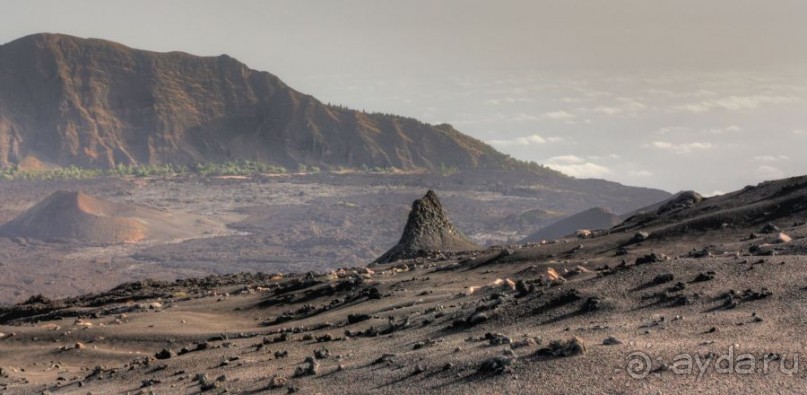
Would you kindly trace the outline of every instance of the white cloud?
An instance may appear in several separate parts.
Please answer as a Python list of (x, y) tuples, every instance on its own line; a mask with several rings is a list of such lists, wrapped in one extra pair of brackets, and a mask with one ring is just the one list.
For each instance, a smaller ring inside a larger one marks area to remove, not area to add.
[(607, 174), (612, 173), (610, 169), (606, 167), (586, 160), (580, 157), (573, 155), (563, 155), (549, 158), (544, 163), (546, 166), (571, 176), (579, 178), (591, 178), (602, 177)]
[(541, 117), (524, 113), (519, 113), (512, 117), (511, 119), (518, 122), (531, 122), (538, 121), (542, 119)]
[(783, 171), (776, 167), (768, 165), (760, 165), (755, 171), (755, 175), (759, 178), (764, 180), (768, 180), (779, 179), (784, 178), (784, 174)]
[(751, 96), (730, 96), (718, 99), (709, 100), (677, 106), (673, 107), (673, 110), (690, 112), (695, 113), (704, 113), (716, 109), (734, 111), (755, 109), (767, 104), (776, 104), (791, 103), (797, 101), (797, 98), (790, 96), (753, 95)]
[(591, 98), (575, 97), (565, 97), (559, 100), (563, 103), (570, 104), (577, 104), (591, 101), (592, 99)]
[(663, 127), (656, 131), (656, 134), (660, 135), (664, 135), (672, 133), (681, 133), (689, 131), (689, 128), (681, 126), (672, 126), (670, 127)]
[(764, 162), (770, 162), (785, 161), (790, 159), (788, 156), (784, 155), (764, 155), (760, 156), (755, 156), (754, 159), (755, 161)]
[(557, 111), (547, 112), (543, 114), (542, 113), (542, 118), (557, 120), (567, 120), (574, 119), (575, 115), (566, 111), (560, 110), (562, 111)]
[(731, 126), (706, 129), (696, 131), (684, 126), (678, 126), (664, 127), (659, 129), (654, 133), (659, 135), (674, 134), (693, 134), (697, 133), (706, 134), (719, 134), (719, 135), (739, 132), (743, 129), (736, 125), (731, 125)]
[(637, 177), (648, 177), (653, 176), (653, 173), (647, 170), (641, 169), (643, 170), (632, 170), (628, 171), (628, 175), (630, 176)]
[(793, 130), (793, 133), (799, 135), (807, 135), (807, 130), (797, 129), (798, 130)]
[(486, 105), (487, 104), (493, 105), (510, 104), (530, 102), (534, 102), (534, 98), (515, 97), (506, 97), (502, 98), (497, 98), (485, 100)]
[(592, 109), (591, 111), (611, 116), (618, 115), (634, 115), (649, 108), (647, 105), (640, 102), (634, 100), (632, 101), (623, 100), (621, 104), (605, 106), (600, 106)]
[(725, 134), (739, 132), (742, 130), (739, 126), (735, 125), (734, 125), (722, 128), (716, 128), (704, 130), (703, 133), (712, 134)]
[(563, 138), (555, 136), (545, 138), (537, 134), (532, 135), (523, 137), (519, 137), (511, 139), (506, 139), (488, 140), (488, 144), (499, 146), (527, 146), (531, 145), (551, 143), (555, 143), (563, 141)]
[(650, 148), (680, 154), (687, 154), (695, 151), (708, 150), (714, 147), (709, 143), (697, 142), (676, 144), (674, 143), (662, 141), (654, 141), (654, 142), (641, 146), (644, 148)]

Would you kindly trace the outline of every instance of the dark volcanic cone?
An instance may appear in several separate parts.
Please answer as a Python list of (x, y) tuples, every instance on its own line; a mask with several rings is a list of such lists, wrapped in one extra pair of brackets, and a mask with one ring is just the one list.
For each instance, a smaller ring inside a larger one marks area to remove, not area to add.
[(374, 263), (388, 263), (404, 259), (410, 259), (423, 256), (437, 252), (448, 252), (467, 251), (479, 249), (478, 245), (468, 239), (459, 232), (448, 218), (437, 196), (433, 191), (429, 190), (423, 198), (414, 201), (411, 211), (402, 236), (398, 244), (377, 259)]
[(69, 191), (57, 191), (19, 216), (0, 227), (0, 237), (27, 238), (49, 241), (76, 241), (88, 244), (113, 244), (138, 242), (146, 239), (157, 240), (171, 240), (192, 237), (203, 230), (215, 230), (213, 226), (200, 217), (187, 214), (172, 214), (133, 204), (118, 203), (87, 195), (81, 192)]

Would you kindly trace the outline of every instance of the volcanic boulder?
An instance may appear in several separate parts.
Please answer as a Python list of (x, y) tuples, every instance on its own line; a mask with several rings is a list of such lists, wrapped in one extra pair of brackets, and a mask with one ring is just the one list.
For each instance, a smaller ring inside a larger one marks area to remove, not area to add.
[(455, 227), (449, 219), (442, 206), (437, 196), (433, 191), (429, 190), (423, 198), (414, 201), (402, 237), (398, 243), (374, 262), (380, 264), (425, 256), (431, 253), (442, 252), (453, 252), (477, 250), (479, 246), (462, 235)]

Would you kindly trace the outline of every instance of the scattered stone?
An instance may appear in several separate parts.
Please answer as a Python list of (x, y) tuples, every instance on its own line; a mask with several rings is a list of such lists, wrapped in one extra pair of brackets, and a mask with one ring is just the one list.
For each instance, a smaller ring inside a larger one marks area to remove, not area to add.
[(494, 346), (497, 345), (511, 344), (512, 342), (511, 338), (503, 334), (499, 333), (486, 333), (484, 339), (488, 340), (489, 344)]
[(545, 308), (555, 308), (569, 304), (577, 301), (582, 299), (583, 297), (580, 292), (575, 289), (570, 289), (556, 296), (548, 301), (544, 307)]
[(325, 342), (329, 342), (334, 340), (334, 337), (330, 334), (325, 334), (325, 335), (317, 337), (316, 340), (319, 343)]
[(771, 256), (776, 255), (776, 251), (773, 244), (767, 244), (754, 245), (749, 248), (749, 252), (755, 255), (764, 256)]
[(670, 305), (673, 306), (682, 306), (691, 305), (693, 300), (689, 297), (685, 295), (679, 295), (671, 299)]
[(536, 288), (535, 284), (528, 283), (523, 280), (518, 280), (516, 283), (516, 290), (518, 293), (518, 297), (522, 297), (535, 292)]
[(285, 358), (288, 357), (288, 351), (284, 350), (282, 351), (275, 351), (274, 354), (275, 359)]
[(782, 244), (791, 242), (792, 240), (792, 238), (786, 234), (781, 232), (777, 235), (777, 239), (776, 242), (778, 243), (782, 243)]
[(699, 250), (695, 249), (694, 249), (688, 253), (688, 257), (695, 258), (700, 258), (711, 257), (714, 255), (706, 248), (704, 248)]
[(669, 291), (672, 292), (677, 292), (686, 289), (687, 285), (685, 283), (681, 282), (677, 282), (676, 284), (669, 288)]
[(671, 273), (663, 273), (654, 277), (653, 281), (653, 285), (654, 284), (658, 285), (673, 281), (675, 276)]
[(274, 389), (280, 388), (286, 385), (287, 379), (284, 375), (280, 374), (276, 374), (270, 379), (269, 384), (269, 388)]
[(630, 240), (629, 243), (637, 243), (642, 242), (646, 240), (651, 236), (648, 232), (640, 231), (641, 232), (637, 232)]
[(714, 279), (716, 273), (713, 271), (707, 271), (706, 273), (702, 272), (697, 275), (693, 281), (694, 282), (701, 282), (710, 281)]
[(413, 370), (413, 375), (414, 375), (420, 374), (426, 371), (425, 367), (421, 364), (417, 364), (414, 371)]
[(201, 351), (206, 350), (211, 348), (211, 347), (210, 343), (206, 342), (203, 342), (196, 344), (196, 351)]
[(461, 319), (455, 320), (452, 324), (452, 328), (465, 328), (472, 327), (476, 325), (480, 324), (488, 320), (489, 316), (485, 313), (481, 312), (480, 313), (476, 313), (470, 316), (465, 319)]
[(319, 367), (319, 362), (313, 357), (307, 356), (304, 361), (305, 366), (298, 366), (295, 371), (294, 377), (301, 377), (305, 376), (316, 375), (318, 371)]
[(758, 291), (754, 291), (750, 289), (745, 290), (741, 296), (741, 299), (751, 301), (764, 299), (768, 297), (773, 295), (773, 292), (767, 288), (763, 287)]
[(382, 299), (383, 296), (380, 291), (377, 287), (370, 287), (365, 290), (363, 294), (369, 299), (374, 300), (378, 300)]
[(348, 317), (348, 322), (349, 324), (353, 324), (365, 321), (370, 319), (371, 317), (370, 315), (364, 314), (349, 314)]
[(613, 336), (610, 336), (605, 339), (604, 339), (602, 344), (605, 345), (616, 345), (623, 344), (623, 342)]
[(565, 357), (582, 355), (586, 350), (585, 344), (578, 337), (574, 337), (566, 341), (553, 341), (546, 347), (537, 350), (535, 354), (536, 356), (551, 357)]
[(478, 369), (478, 373), (482, 374), (491, 375), (496, 375), (513, 372), (511, 366), (515, 360), (515, 358), (502, 356), (496, 356), (491, 358), (490, 358), (483, 361)]
[(652, 253), (641, 257), (637, 258), (635, 264), (638, 265), (655, 263), (670, 259), (666, 255), (662, 254)]
[(389, 353), (385, 353), (380, 357), (373, 362), (373, 364), (389, 364), (394, 363), (394, 362), (397, 358), (397, 354)]
[(597, 296), (593, 296), (588, 298), (587, 298), (580, 308), (580, 312), (592, 312), (600, 310), (603, 306), (603, 301), (604, 301), (601, 297)]
[(770, 234), (780, 232), (780, 228), (775, 225), (771, 223), (767, 223), (760, 231), (760, 233), (766, 234)]
[(413, 346), (413, 350), (416, 350), (424, 348), (436, 344), (435, 340), (428, 339), (425, 341), (418, 342)]
[(327, 348), (323, 348), (314, 351), (314, 355), (316, 359), (326, 359), (330, 356), (330, 352)]
[(542, 340), (540, 337), (527, 337), (517, 341), (510, 344), (511, 349), (517, 349), (527, 347), (532, 347), (541, 344)]
[(155, 354), (155, 358), (159, 360), (169, 359), (175, 356), (176, 354), (171, 350), (166, 348)]

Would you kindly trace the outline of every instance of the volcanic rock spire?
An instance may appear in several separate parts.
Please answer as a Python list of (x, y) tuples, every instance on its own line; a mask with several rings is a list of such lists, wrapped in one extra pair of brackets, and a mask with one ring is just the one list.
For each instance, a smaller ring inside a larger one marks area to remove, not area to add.
[(429, 190), (423, 198), (414, 201), (413, 205), (401, 238), (397, 244), (374, 262), (379, 264), (393, 262), (398, 260), (415, 258), (438, 252), (448, 252), (467, 251), (479, 249), (478, 245), (468, 239), (459, 232), (448, 218), (437, 196), (433, 191)]

